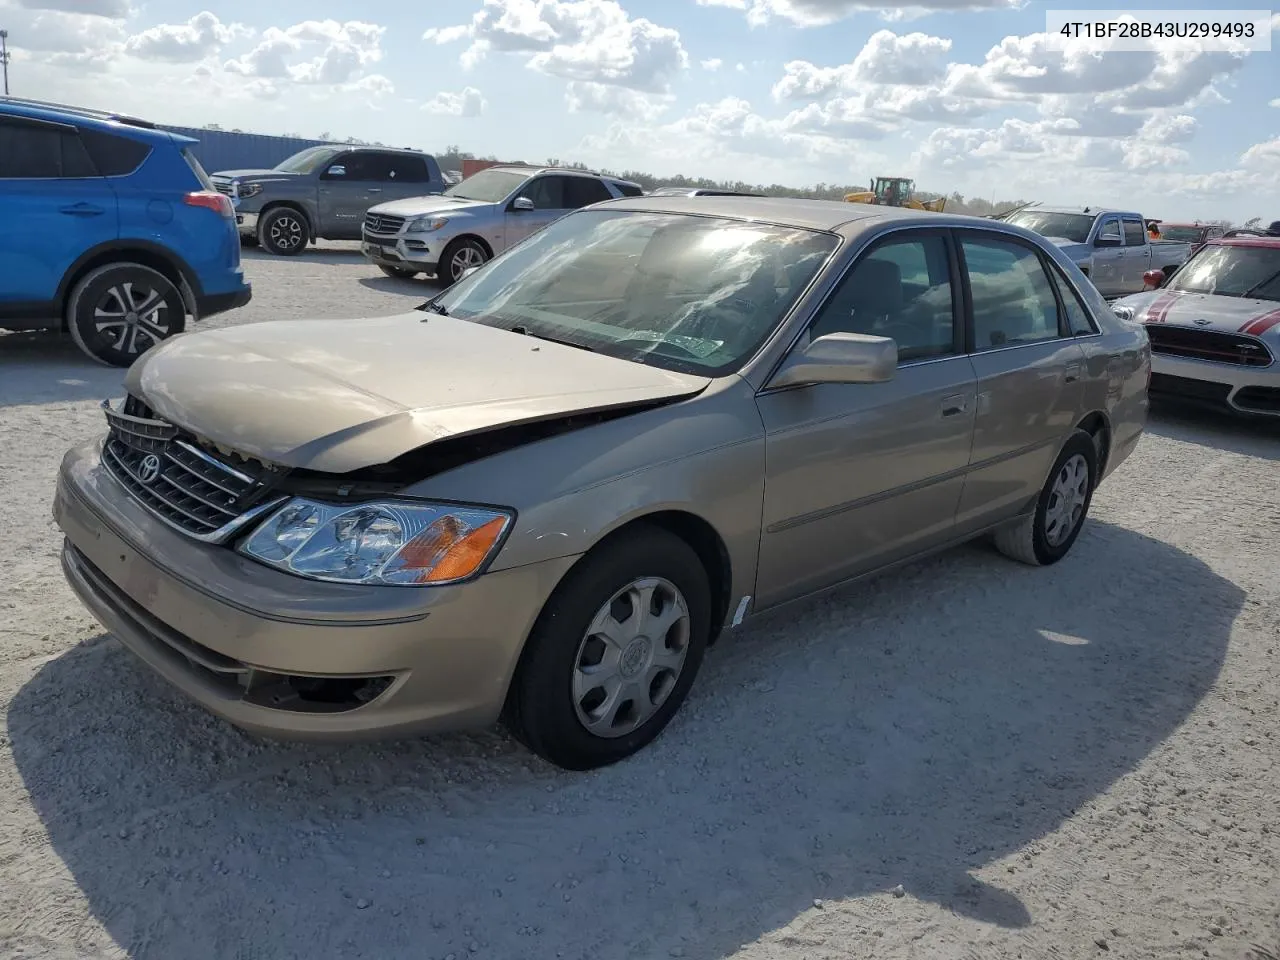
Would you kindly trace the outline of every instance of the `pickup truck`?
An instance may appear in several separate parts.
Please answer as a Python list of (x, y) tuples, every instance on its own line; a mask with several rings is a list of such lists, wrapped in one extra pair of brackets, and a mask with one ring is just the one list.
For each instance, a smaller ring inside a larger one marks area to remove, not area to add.
[(1191, 255), (1193, 244), (1179, 241), (1149, 239), (1145, 218), (1139, 213), (1125, 210), (1091, 207), (1060, 207), (1036, 206), (1020, 209), (1005, 216), (1005, 222), (1037, 232), (1057, 245), (1089, 278), (1104, 297), (1111, 299), (1142, 292), (1145, 286), (1144, 276), (1150, 269), (1161, 269), (1166, 276), (1172, 275)]
[(437, 160), (429, 155), (415, 150), (337, 145), (314, 146), (295, 154), (269, 170), (233, 170), (216, 172), (210, 176), (216, 189), (231, 199), (242, 239), (259, 244), (266, 252), (287, 256), (296, 255), (318, 239), (359, 241), (366, 210), (379, 203), (441, 193), (447, 186)]

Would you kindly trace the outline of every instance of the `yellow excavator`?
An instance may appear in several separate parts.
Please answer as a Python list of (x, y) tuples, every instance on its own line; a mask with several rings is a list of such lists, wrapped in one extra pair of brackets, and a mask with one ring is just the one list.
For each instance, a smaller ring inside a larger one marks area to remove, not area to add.
[(946, 197), (923, 201), (915, 198), (914, 193), (915, 188), (913, 179), (898, 177), (875, 177), (870, 190), (848, 193), (843, 197), (844, 202), (894, 206), (937, 212), (944, 212)]

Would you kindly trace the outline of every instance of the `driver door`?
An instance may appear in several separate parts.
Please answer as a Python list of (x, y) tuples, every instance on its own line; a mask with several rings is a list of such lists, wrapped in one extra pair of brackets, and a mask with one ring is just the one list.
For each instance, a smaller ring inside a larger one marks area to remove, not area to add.
[[(554, 175), (541, 175), (528, 180), (507, 205), (504, 229), (506, 247), (513, 246), (570, 211), (567, 205), (567, 177)], [(515, 199), (524, 198), (534, 203), (534, 210), (520, 210), (515, 208)]]
[(1104, 297), (1115, 297), (1124, 292), (1123, 266), (1125, 253), (1120, 217), (1106, 217), (1099, 224), (1095, 235), (1090, 278), (1094, 285)]
[(965, 348), (963, 312), (951, 241), (943, 230), (913, 230), (893, 233), (859, 256), (816, 314), (800, 342), (837, 331), (892, 336), (899, 342), (899, 365), (893, 381), (865, 384), (818, 384), (761, 392), (756, 400), (766, 431), (766, 483), (757, 590), (761, 608), (797, 597), (942, 544), (952, 536), (970, 456), (976, 404), (976, 377)]

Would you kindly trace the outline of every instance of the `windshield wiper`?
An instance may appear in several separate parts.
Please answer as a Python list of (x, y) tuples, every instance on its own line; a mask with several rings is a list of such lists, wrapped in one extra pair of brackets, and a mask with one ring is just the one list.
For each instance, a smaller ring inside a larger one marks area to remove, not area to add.
[(545, 341), (577, 348), (589, 352), (595, 352), (594, 348), (579, 343), (542, 334), (532, 332), (524, 325), (518, 324), (506, 329), (510, 332)]
[(1280, 271), (1277, 271), (1259, 283), (1251, 287), (1241, 295), (1246, 298), (1251, 297), (1254, 293), (1276, 280), (1280, 278)]

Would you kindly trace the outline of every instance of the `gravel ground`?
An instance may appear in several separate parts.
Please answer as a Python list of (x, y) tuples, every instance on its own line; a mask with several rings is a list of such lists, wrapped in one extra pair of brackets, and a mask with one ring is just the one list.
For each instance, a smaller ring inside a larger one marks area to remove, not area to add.
[[(1267, 957), (1280, 951), (1280, 581), (1278, 577), (1280, 433), (1198, 416), (1158, 414), (1134, 455), (1098, 494), (1088, 528), (1065, 563), (1032, 571), (975, 545), (753, 621), (712, 650), (688, 705), (661, 739), (632, 761), (588, 775), (566, 775), (534, 759), (499, 733), (340, 749), (265, 743), (239, 733), (176, 696), (99, 629), (62, 582), (49, 506), (55, 468), (65, 448), (102, 430), (97, 401), (119, 393), (120, 372), (94, 366), (51, 336), (0, 336), (0, 515), (10, 552), (0, 593), (0, 956), (8, 958), (488, 958), (825, 960), (839, 958)], [(387, 280), (339, 245), (287, 262), (247, 255), (256, 299), (210, 326), (277, 319), (393, 314), (423, 299), (427, 284)]]

